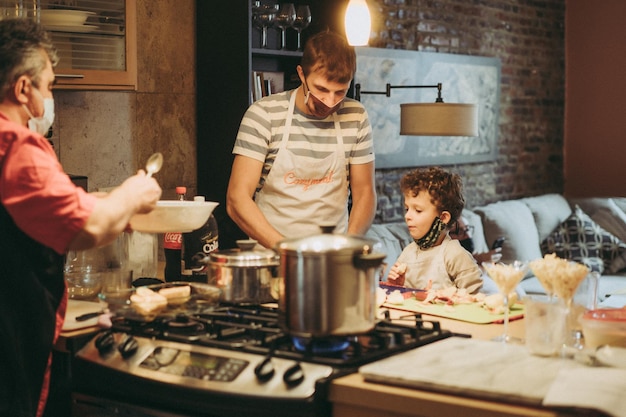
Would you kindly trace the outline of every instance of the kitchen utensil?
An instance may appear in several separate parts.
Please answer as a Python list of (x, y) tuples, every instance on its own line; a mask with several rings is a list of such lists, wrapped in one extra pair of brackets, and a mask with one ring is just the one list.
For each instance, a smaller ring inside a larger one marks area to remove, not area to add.
[(97, 317), (100, 315), (105, 313), (104, 309), (99, 311), (93, 312), (92, 312), (79, 315), (74, 318), (78, 322), (86, 321), (93, 318)]
[(386, 255), (372, 252), (375, 241), (363, 237), (334, 234), (325, 229), (323, 234), (282, 241), (277, 247), (280, 257), (280, 275), (284, 280), (284, 285), (280, 287), (279, 306), (281, 323), (293, 336), (310, 337), (322, 337), (362, 333), (371, 330), (375, 324), (377, 271)]
[(146, 176), (151, 177), (155, 173), (159, 172), (162, 166), (163, 162), (163, 157), (162, 153), (158, 152), (151, 155), (147, 161), (146, 166)]
[[(218, 304), (221, 290), (213, 285), (190, 282), (172, 282), (162, 284), (146, 286), (120, 291), (116, 293), (99, 294), (100, 300), (107, 303), (109, 311), (115, 316), (122, 317), (141, 322), (149, 322), (158, 317), (175, 317), (179, 314), (198, 314), (210, 310)], [(167, 298), (165, 303), (158, 302), (142, 304), (140, 299), (134, 295), (140, 295), (147, 290)], [(188, 287), (188, 292), (184, 291)]]
[(238, 249), (212, 252), (209, 257), (208, 283), (215, 285), (222, 290), (221, 299), (224, 301), (243, 304), (259, 304), (269, 302), (275, 302), (277, 297), (271, 295), (273, 287), (280, 285), (278, 275), (279, 257), (275, 251), (264, 249), (255, 249), (256, 241), (252, 240), (237, 240)]
[(190, 232), (203, 226), (215, 208), (219, 203), (213, 202), (161, 200), (157, 202), (155, 209), (148, 213), (142, 214), (135, 214), (130, 220), (131, 228), (136, 231), (147, 233), (156, 233), (179, 232), (183, 233)]

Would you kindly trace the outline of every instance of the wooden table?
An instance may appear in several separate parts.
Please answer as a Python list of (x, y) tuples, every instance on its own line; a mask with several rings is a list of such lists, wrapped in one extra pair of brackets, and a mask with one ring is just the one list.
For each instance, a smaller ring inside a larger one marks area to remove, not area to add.
[[(331, 385), (329, 396), (333, 406), (333, 417), (376, 417), (387, 416), (400, 417), (404, 416), (418, 417), (455, 417), (486, 417), (529, 416), (549, 417), (579, 415), (571, 411), (563, 412), (537, 407), (451, 395), (416, 389), (405, 388), (375, 383), (366, 382), (360, 374), (356, 373), (335, 380)], [(475, 324), (432, 316), (422, 315), (423, 318), (439, 321), (443, 329), (458, 333), (470, 334), (474, 338), (488, 340), (503, 333), (503, 324)], [(524, 338), (524, 319), (519, 319), (509, 322), (509, 335)], [(391, 310), (392, 318), (407, 313)]]

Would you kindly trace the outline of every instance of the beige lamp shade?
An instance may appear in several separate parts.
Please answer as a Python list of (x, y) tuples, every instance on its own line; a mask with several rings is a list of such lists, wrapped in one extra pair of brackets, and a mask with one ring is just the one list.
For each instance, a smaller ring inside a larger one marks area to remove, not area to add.
[(400, 135), (425, 136), (478, 136), (478, 116), (477, 107), (472, 104), (448, 103), (407, 103), (401, 105)]

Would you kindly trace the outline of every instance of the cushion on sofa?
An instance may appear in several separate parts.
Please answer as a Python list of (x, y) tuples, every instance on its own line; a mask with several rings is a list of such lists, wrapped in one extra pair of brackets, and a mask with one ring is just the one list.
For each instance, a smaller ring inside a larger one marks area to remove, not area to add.
[(613, 261), (626, 251), (626, 244), (610, 233), (604, 230), (596, 223), (579, 207), (575, 205), (574, 212), (551, 233), (541, 244), (543, 254), (554, 253), (559, 257), (583, 263), (593, 271), (602, 273), (605, 269), (609, 270)]
[(613, 199), (608, 199), (607, 205), (598, 209), (591, 217), (595, 222), (599, 224), (602, 228), (611, 233), (626, 243), (626, 215), (615, 203)]
[(537, 229), (539, 238), (538, 243), (543, 241), (550, 233), (573, 212), (567, 200), (561, 194), (546, 194), (540, 196), (525, 198), (521, 199), (531, 210)]
[(502, 262), (508, 263), (515, 260), (528, 261), (542, 257), (539, 245), (538, 233), (531, 210), (526, 204), (518, 200), (507, 200), (476, 208), (473, 211), (482, 217), (484, 232), (487, 242), (492, 242), (500, 236), (504, 236), (506, 240), (502, 249)]

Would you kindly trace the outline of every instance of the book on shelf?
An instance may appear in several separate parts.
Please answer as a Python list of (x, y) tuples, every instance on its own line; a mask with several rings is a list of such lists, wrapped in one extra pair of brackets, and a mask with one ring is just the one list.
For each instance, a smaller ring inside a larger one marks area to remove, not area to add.
[(251, 92), (252, 100), (255, 101), (266, 96), (284, 91), (284, 72), (272, 72), (252, 71), (252, 87)]

